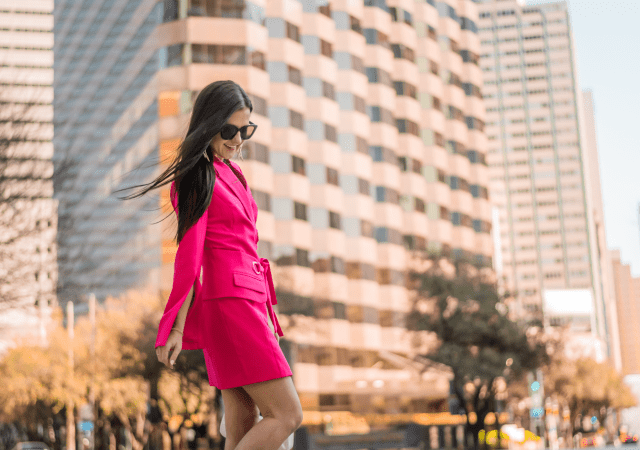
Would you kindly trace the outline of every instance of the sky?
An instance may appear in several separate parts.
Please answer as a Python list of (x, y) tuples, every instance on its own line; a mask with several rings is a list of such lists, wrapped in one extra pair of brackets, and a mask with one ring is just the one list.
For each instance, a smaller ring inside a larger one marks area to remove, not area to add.
[[(599, 156), (608, 249), (620, 249), (622, 263), (630, 264), (633, 276), (640, 276), (640, 225), (638, 216), (640, 202), (640, 0), (564, 0), (568, 4), (577, 60), (579, 88), (592, 90), (594, 100), (596, 131)], [(549, 0), (529, 0), (524, 3), (532, 4), (547, 3)]]
[(631, 265), (633, 275), (640, 276), (640, 226), (638, 218), (640, 197), (640, 0), (565, 0), (569, 7), (572, 30), (574, 35), (580, 88), (593, 91), (598, 146), (602, 184), (607, 242), (610, 249), (619, 249), (623, 262)]

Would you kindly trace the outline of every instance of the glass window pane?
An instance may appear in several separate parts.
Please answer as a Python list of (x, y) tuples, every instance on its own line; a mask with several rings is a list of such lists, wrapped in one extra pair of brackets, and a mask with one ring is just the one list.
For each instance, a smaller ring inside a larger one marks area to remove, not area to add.
[(357, 141), (356, 137), (352, 134), (339, 134), (337, 138), (338, 144), (343, 152), (349, 153), (357, 151)]
[(308, 209), (309, 215), (309, 221), (313, 229), (325, 229), (329, 227), (329, 216), (328, 211), (324, 208), (317, 208), (311, 207)]
[(323, 94), (323, 87), (322, 80), (318, 78), (308, 77), (303, 77), (303, 85), (305, 90), (308, 97), (321, 97)]
[(269, 106), (269, 117), (272, 123), (272, 127), (289, 127), (289, 111), (286, 107), (282, 106)]
[(286, 38), (286, 33), (285, 20), (281, 18), (269, 17), (265, 19), (265, 25), (268, 30), (269, 38)]
[(283, 83), (288, 81), (288, 74), (287, 65), (285, 62), (277, 61), (268, 61), (267, 64), (267, 72), (269, 73), (270, 81), (272, 82)]
[(320, 141), (324, 140), (324, 125), (321, 121), (313, 120), (306, 120), (305, 123), (305, 131), (307, 134), (309, 140), (316, 141)]
[(307, 176), (311, 184), (326, 184), (326, 168), (323, 164), (315, 163), (309, 163), (306, 168), (307, 170)]
[(276, 220), (293, 220), (293, 200), (289, 198), (285, 198), (274, 197), (272, 200), (273, 215)]
[(288, 152), (278, 151), (272, 151), (270, 157), (270, 164), (273, 169), (274, 173), (288, 173), (292, 172), (292, 162), (291, 156)]

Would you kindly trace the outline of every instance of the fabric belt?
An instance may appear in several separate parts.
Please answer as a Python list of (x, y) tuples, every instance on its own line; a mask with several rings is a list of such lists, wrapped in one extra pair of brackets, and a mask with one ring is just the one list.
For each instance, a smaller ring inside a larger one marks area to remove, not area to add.
[(283, 337), (283, 333), (275, 313), (272, 306), (273, 304), (277, 304), (277, 300), (273, 283), (272, 275), (270, 265), (268, 259), (264, 258), (260, 258), (259, 262), (263, 269), (263, 272), (267, 280), (268, 286), (268, 297), (267, 306), (270, 317), (275, 329), (273, 333)]

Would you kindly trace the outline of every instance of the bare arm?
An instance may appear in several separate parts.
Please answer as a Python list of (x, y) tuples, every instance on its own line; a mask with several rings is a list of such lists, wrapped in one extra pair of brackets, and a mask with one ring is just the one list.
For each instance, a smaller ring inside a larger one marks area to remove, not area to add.
[(176, 328), (182, 331), (184, 328), (187, 314), (190, 307), (193, 301), (193, 296), (195, 284), (191, 287), (186, 299), (180, 309), (177, 315), (172, 328)]

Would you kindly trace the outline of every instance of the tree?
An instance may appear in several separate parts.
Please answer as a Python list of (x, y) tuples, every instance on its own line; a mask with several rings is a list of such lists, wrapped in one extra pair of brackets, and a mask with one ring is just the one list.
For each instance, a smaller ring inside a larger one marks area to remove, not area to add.
[(508, 318), (508, 308), (498, 293), (496, 285), (490, 278), (491, 274), (461, 262), (454, 265), (442, 257), (424, 261), (424, 270), (411, 272), (409, 278), (409, 286), (416, 294), (407, 322), (408, 328), (417, 331), (425, 331), (435, 338), (435, 343), (428, 348), (423, 356), (429, 360), (449, 366), (453, 372), (452, 391), (467, 416), (466, 433), (472, 435), (475, 448), (478, 448), (479, 432), (484, 429), (485, 419), (490, 412), (495, 412), (495, 397), (501, 381), (506, 377), (519, 377), (526, 371), (538, 367), (545, 358), (545, 348), (527, 339), (527, 329)]
[[(123, 427), (130, 434), (134, 450), (141, 450), (148, 442), (150, 435), (147, 413), (147, 404), (151, 398), (156, 399), (163, 411), (165, 421), (177, 415), (182, 417), (177, 432), (198, 417), (203, 418), (215, 407), (216, 390), (209, 386), (202, 351), (183, 351), (176, 363), (175, 370), (170, 370), (158, 362), (154, 347), (157, 328), (164, 306), (159, 297), (147, 292), (128, 291), (119, 297), (110, 297), (96, 310), (95, 359), (90, 353), (91, 326), (87, 317), (81, 317), (75, 322), (73, 343), (69, 339), (67, 330), (62, 327), (61, 314), (57, 315), (57, 327), (52, 330), (48, 345), (44, 347), (26, 340), (11, 350), (0, 363), (0, 419), (26, 419), (36, 405), (42, 405), (54, 414), (62, 410), (70, 393), (75, 406), (87, 402), (92, 384), (95, 388), (97, 423), (109, 424), (113, 423)], [(74, 370), (72, 379), (68, 363), (68, 349), (71, 344), (74, 349)]]

